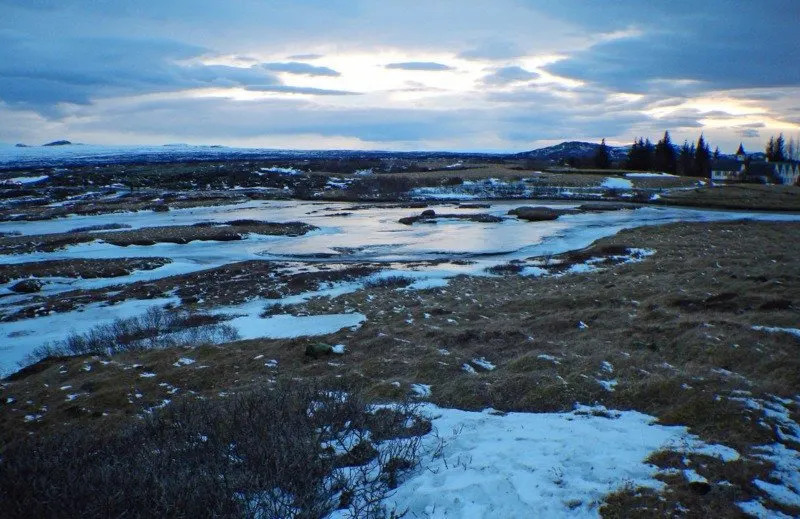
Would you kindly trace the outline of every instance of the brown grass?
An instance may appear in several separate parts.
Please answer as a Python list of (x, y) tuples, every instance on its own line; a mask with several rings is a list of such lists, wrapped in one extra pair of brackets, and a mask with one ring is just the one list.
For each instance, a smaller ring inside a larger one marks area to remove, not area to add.
[(195, 240), (208, 241), (234, 241), (242, 239), (248, 234), (299, 236), (314, 229), (314, 227), (300, 222), (276, 223), (255, 221), (244, 224), (233, 222), (215, 225), (167, 226), (145, 228), (127, 231), (113, 231), (97, 234), (86, 232), (4, 237), (0, 238), (0, 254), (20, 254), (36, 252), (50, 252), (62, 249), (68, 246), (97, 240), (123, 247), (133, 245), (153, 245), (157, 243), (166, 243), (185, 244)]
[(59, 277), (88, 279), (126, 276), (136, 270), (151, 270), (164, 266), (172, 261), (167, 258), (152, 257), (154, 258), (131, 258), (95, 259), (54, 260), (5, 265), (0, 265), (0, 283), (5, 283), (11, 280), (32, 277)]
[[(712, 491), (696, 496), (683, 480), (667, 478), (667, 490), (663, 495), (631, 488), (610, 496), (603, 513), (609, 517), (662, 516), (680, 503), (698, 517), (715, 508), (724, 516), (736, 514), (735, 501), (762, 494), (752, 485), (752, 476), (769, 470), (769, 464), (754, 461), (751, 447), (777, 441), (775, 420), (730, 398), (739, 390), (758, 400), (774, 395), (791, 398), (800, 393), (800, 341), (790, 335), (752, 330), (753, 325), (797, 327), (797, 307), (800, 303), (800, 269), (793, 246), (800, 238), (800, 223), (731, 222), (680, 224), (629, 230), (598, 242), (593, 250), (618, 251), (627, 246), (653, 248), (657, 253), (640, 263), (605, 266), (603, 272), (542, 278), (512, 276), (452, 279), (448, 287), (423, 291), (402, 291), (388, 286), (329, 299), (320, 297), (294, 309), (312, 313), (360, 311), (369, 319), (358, 331), (344, 330), (325, 338), (325, 342), (347, 344), (346, 355), (312, 360), (304, 354), (310, 339), (254, 340), (188, 351), (164, 351), (118, 355), (105, 365), (95, 358), (72, 358), (46, 363), (40, 372), (5, 383), (0, 398), (14, 397), (15, 405), (0, 407), (0, 441), (8, 441), (42, 429), (58, 429), (74, 423), (102, 424), (128, 414), (135, 414), (167, 397), (170, 388), (210, 397), (268, 378), (284, 376), (364, 384), (372, 399), (400, 399), (409, 393), (412, 382), (430, 384), (436, 404), (472, 409), (490, 406), (500, 410), (551, 411), (571, 409), (576, 402), (642, 411), (657, 416), (662, 423), (686, 425), (704, 440), (734, 447), (745, 457), (736, 465), (706, 462), (701, 472), (712, 483)], [(77, 402), (65, 402), (61, 385), (88, 386)], [(471, 361), (483, 356), (497, 367), (488, 371)], [(172, 366), (183, 355), (197, 360), (192, 366)], [(613, 393), (597, 382), (617, 380)], [(138, 378), (141, 369), (154, 372), (155, 378)], [(25, 414), (41, 415), (40, 419), (24, 422)], [(471, 364), (476, 374), (466, 373), (462, 365)], [(786, 406), (797, 417), (797, 403)], [(614, 367), (611, 374), (602, 366), (605, 361)], [(729, 488), (716, 484), (724, 479), (733, 485)]]
[(673, 191), (662, 196), (660, 202), (678, 205), (724, 209), (800, 211), (800, 187), (794, 186), (785, 186), (750, 184), (732, 184), (732, 185), (709, 187), (700, 187), (690, 190)]

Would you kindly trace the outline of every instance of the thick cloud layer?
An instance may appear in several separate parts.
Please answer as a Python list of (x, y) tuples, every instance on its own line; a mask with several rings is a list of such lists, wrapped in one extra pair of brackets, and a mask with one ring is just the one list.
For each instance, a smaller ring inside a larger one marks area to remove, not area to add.
[(319, 148), (339, 146), (519, 150), (570, 138), (629, 142), (638, 135), (655, 136), (670, 128), (676, 140), (695, 138), (702, 130), (713, 143), (730, 150), (742, 140), (753, 149), (772, 133), (800, 134), (800, 36), (796, 33), (800, 4), (794, 0), (733, 1), (729, 0), (646, 2), (627, 0), (608, 2), (525, 0), (442, 0), (435, 2), (411, 0), (309, 0), (289, 3), (276, 0), (138, 0), (0, 0), (0, 141), (41, 142), (58, 138), (109, 143), (174, 141)]

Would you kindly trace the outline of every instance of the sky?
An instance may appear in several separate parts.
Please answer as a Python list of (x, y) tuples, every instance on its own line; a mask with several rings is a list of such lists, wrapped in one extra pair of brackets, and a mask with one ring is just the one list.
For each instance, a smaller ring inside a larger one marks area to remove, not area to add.
[(695, 140), (702, 132), (710, 143), (731, 154), (741, 141), (748, 150), (762, 150), (770, 135), (800, 136), (800, 0), (613, 0), (237, 0), (0, 0), (0, 142), (38, 144), (58, 139), (95, 144), (150, 144), (183, 143), (276, 148), (489, 151), (524, 151), (572, 139), (627, 144), (639, 136), (655, 139), (669, 129), (674, 141)]

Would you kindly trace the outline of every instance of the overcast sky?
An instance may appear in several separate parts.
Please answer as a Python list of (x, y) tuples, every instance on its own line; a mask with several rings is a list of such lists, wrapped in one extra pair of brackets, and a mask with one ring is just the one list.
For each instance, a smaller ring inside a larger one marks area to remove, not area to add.
[(570, 139), (628, 144), (639, 135), (656, 138), (668, 128), (678, 143), (703, 133), (712, 144), (732, 153), (741, 140), (747, 149), (760, 149), (771, 134), (800, 135), (800, 0), (613, 0), (145, 0), (0, 0), (0, 142), (37, 144), (61, 138), (96, 144), (144, 144), (183, 143), (265, 147), (422, 150), (426, 149), (520, 151)]

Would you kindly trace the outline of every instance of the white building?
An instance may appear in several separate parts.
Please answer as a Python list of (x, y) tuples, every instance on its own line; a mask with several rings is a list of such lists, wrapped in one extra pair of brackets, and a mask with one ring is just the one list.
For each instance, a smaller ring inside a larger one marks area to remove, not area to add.
[(776, 179), (780, 184), (787, 185), (800, 185), (800, 163), (784, 162), (774, 163), (774, 174)]

